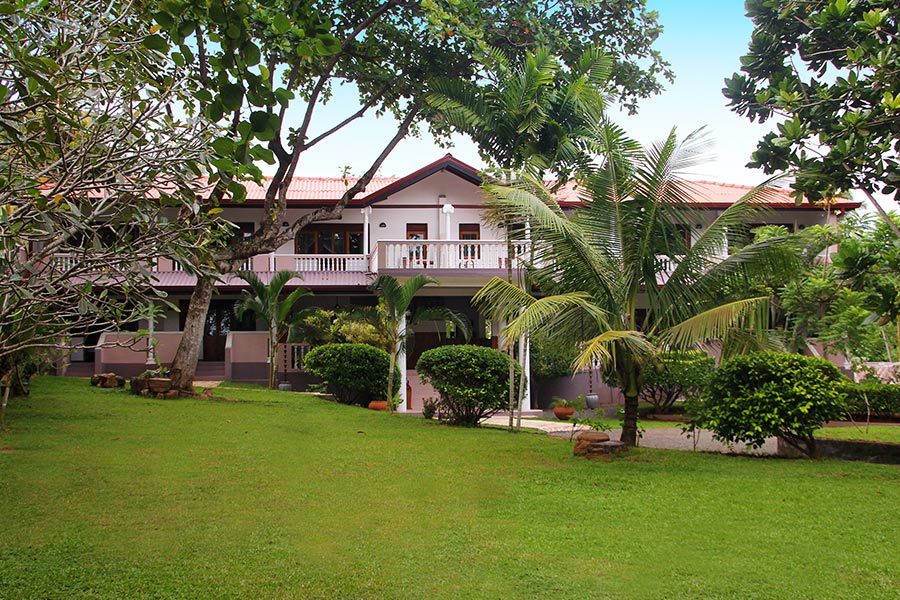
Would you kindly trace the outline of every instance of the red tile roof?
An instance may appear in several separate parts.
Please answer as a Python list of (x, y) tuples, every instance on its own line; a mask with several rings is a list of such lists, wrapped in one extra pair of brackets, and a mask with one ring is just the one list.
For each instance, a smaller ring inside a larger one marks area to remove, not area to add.
[[(476, 185), (480, 184), (481, 178), (477, 169), (447, 154), (443, 157), (403, 177), (374, 177), (360, 194), (350, 202), (349, 206), (366, 206), (379, 201), (435, 173), (446, 170)], [(316, 177), (294, 177), (288, 189), (288, 204), (292, 207), (309, 207), (336, 203), (347, 189), (358, 181), (358, 177), (336, 178)], [(699, 205), (709, 209), (724, 208), (734, 203), (753, 188), (749, 186), (706, 181), (687, 182), (693, 193), (693, 201)], [(788, 189), (770, 188), (761, 200), (765, 205), (775, 208), (818, 209), (821, 207), (806, 202), (797, 207)], [(557, 199), (562, 205), (574, 205), (581, 202), (583, 190), (571, 182), (556, 192)], [(264, 200), (267, 182), (272, 179), (266, 177), (264, 187), (251, 182), (246, 182), (247, 194), (246, 205), (252, 206), (260, 204)], [(831, 207), (837, 210), (851, 210), (859, 207), (861, 203), (846, 199), (838, 199)]]
[[(691, 202), (704, 208), (713, 209), (727, 208), (752, 190), (752, 186), (706, 181), (687, 181), (686, 185), (691, 195)], [(790, 194), (791, 190), (784, 188), (768, 188), (758, 196), (759, 202), (767, 207), (780, 209), (821, 210), (821, 205), (807, 202), (797, 205), (794, 199)], [(555, 196), (561, 205), (575, 205), (581, 202), (584, 189), (571, 183), (562, 187)], [(832, 210), (852, 210), (860, 207), (862, 203), (844, 198), (837, 198), (831, 205)]]

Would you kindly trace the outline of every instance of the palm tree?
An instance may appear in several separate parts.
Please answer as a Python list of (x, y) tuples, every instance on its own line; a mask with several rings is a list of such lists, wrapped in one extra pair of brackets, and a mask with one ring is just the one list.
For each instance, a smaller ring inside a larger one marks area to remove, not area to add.
[(626, 400), (622, 442), (636, 444), (638, 399), (645, 363), (662, 349), (686, 349), (717, 340), (724, 355), (767, 344), (768, 297), (729, 299), (725, 291), (740, 289), (743, 280), (759, 269), (789, 269), (777, 247), (782, 240), (775, 238), (747, 246), (726, 258), (728, 234), (761, 210), (758, 200), (767, 194), (765, 188), (757, 188), (723, 212), (708, 228), (688, 242), (682, 226), (698, 222), (691, 207), (691, 189), (676, 174), (696, 162), (704, 143), (697, 131), (679, 144), (673, 130), (665, 140), (643, 151), (617, 128), (605, 122), (597, 143), (604, 164), (584, 182), (583, 205), (569, 219), (540, 180), (525, 177), (522, 187), (485, 186), (493, 211), (504, 219), (530, 223), (535, 255), (527, 271), (544, 296), (540, 299), (497, 277), (478, 292), (474, 301), (490, 313), (512, 317), (504, 333), (508, 340), (539, 328), (580, 341), (581, 351), (574, 368), (585, 368), (598, 361), (619, 386)]
[(293, 306), (302, 298), (312, 294), (310, 290), (303, 288), (297, 288), (282, 298), (283, 290), (291, 279), (300, 277), (299, 273), (292, 271), (279, 271), (273, 275), (268, 285), (264, 284), (254, 272), (241, 272), (237, 275), (250, 286), (250, 291), (245, 290), (241, 298), (235, 306), (235, 313), (240, 319), (248, 310), (265, 322), (269, 333), (268, 341), (269, 371), (269, 388), (276, 389), (277, 344), (287, 340), (292, 325), (300, 313), (292, 315)]
[[(379, 304), (376, 311), (377, 317), (374, 323), (388, 341), (391, 347), (388, 380), (388, 395), (393, 396), (394, 370), (400, 356), (405, 350), (407, 341), (411, 334), (411, 326), (417, 322), (437, 320), (453, 322), (467, 340), (470, 336), (471, 330), (468, 319), (463, 315), (445, 307), (420, 307), (413, 314), (408, 314), (414, 297), (423, 286), (431, 284), (438, 284), (438, 280), (423, 274), (418, 274), (401, 284), (395, 277), (388, 275), (380, 275), (370, 287), (379, 297)], [(389, 405), (391, 412), (396, 404), (395, 398), (389, 397)]]
[(604, 101), (603, 90), (608, 80), (612, 61), (598, 50), (590, 49), (568, 65), (544, 48), (536, 48), (515, 64), (498, 51), (492, 54), (492, 67), (483, 80), (476, 83), (458, 80), (437, 81), (426, 101), (455, 129), (470, 136), (487, 162), (506, 170), (527, 170), (539, 176), (546, 171), (552, 171), (560, 181), (565, 181), (571, 173), (587, 168), (591, 162), (590, 142), (595, 136), (595, 127), (603, 112)]

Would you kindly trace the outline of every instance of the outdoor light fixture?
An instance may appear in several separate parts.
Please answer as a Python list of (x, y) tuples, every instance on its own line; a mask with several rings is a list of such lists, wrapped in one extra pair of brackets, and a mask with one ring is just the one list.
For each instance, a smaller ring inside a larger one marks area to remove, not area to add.
[(387, 226), (385, 222), (382, 222), (378, 224), (379, 228), (386, 228), (386, 226)]

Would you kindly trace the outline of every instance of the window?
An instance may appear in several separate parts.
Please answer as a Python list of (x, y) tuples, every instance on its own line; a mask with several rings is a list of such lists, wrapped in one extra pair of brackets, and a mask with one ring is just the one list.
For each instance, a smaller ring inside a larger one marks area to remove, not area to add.
[(297, 254), (316, 254), (320, 255), (339, 254), (363, 254), (363, 233), (361, 224), (349, 225), (345, 224), (327, 224), (323, 225), (311, 225), (301, 230), (297, 237), (295, 249)]
[(233, 222), (234, 230), (233, 228), (234, 235), (239, 236), (242, 238), (246, 238), (251, 237), (255, 230), (255, 223), (251, 222)]

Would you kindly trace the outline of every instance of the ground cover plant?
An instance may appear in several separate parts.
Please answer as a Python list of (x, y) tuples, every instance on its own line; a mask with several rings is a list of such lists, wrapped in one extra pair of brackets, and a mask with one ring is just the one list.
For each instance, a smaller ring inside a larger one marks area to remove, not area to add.
[(90, 389), (86, 381), (40, 377), (29, 397), (10, 407), (9, 432), (0, 436), (0, 504), (7, 516), (0, 530), (0, 598), (234, 598), (335, 599), (414, 598), (695, 599), (896, 598), (900, 592), (900, 558), (895, 549), (900, 530), (900, 471), (896, 467), (830, 460), (757, 459), (636, 448), (626, 458), (602, 463), (573, 458), (568, 441), (496, 430), (446, 427), (420, 418), (399, 417), (295, 394), (231, 385), (215, 392), (240, 401), (152, 400), (113, 390)]

